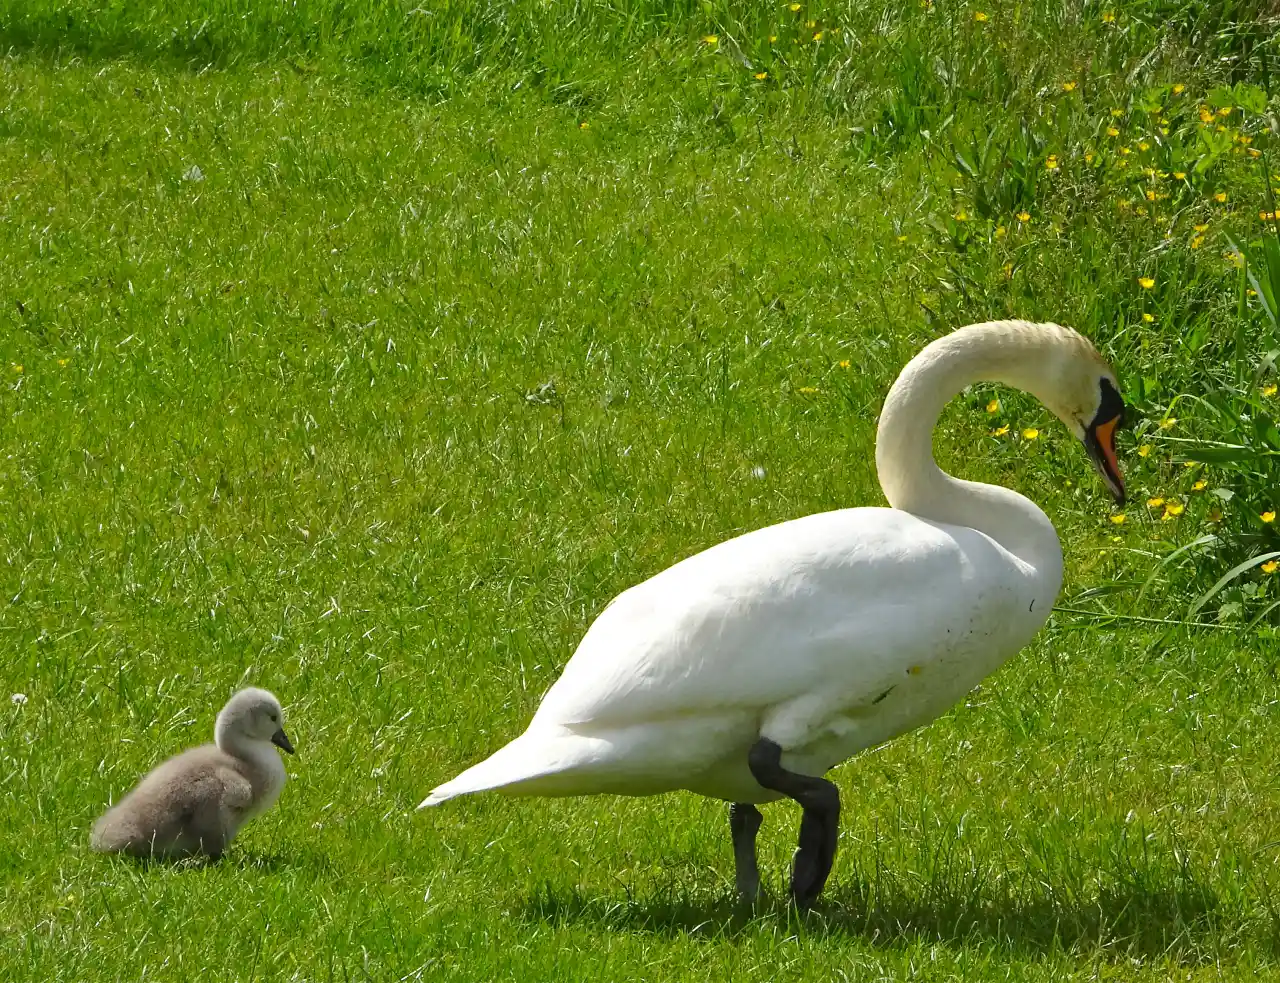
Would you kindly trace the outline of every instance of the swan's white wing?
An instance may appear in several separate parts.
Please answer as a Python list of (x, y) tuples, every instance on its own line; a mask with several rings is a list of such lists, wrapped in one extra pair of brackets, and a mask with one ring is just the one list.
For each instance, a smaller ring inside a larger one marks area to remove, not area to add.
[[(622, 594), (598, 617), (539, 708), (532, 726), (557, 725), (585, 732), (730, 708), (766, 710), (807, 694), (839, 691), (849, 705), (873, 701), (910, 669), (946, 674), (948, 666), (981, 679), (1031, 636), (1047, 615), (1054, 597), (1038, 598), (1036, 574), (985, 535), (970, 529), (941, 525), (892, 509), (850, 509), (814, 515), (753, 532), (697, 554)], [(990, 649), (988, 658), (972, 659), (975, 643)]]
[(806, 517), (747, 534), (689, 558), (620, 595), (596, 619), (522, 736), (431, 794), (425, 805), (479, 790), (502, 788), (513, 794), (647, 793), (681, 787), (745, 801), (762, 791), (746, 770), (746, 750), (762, 733), (792, 751), (791, 766), (818, 774), (857, 751), (934, 718), (1029, 640), (1048, 615), (1062, 571), (1035, 571), (979, 531), (932, 522), (892, 509), (849, 509)]

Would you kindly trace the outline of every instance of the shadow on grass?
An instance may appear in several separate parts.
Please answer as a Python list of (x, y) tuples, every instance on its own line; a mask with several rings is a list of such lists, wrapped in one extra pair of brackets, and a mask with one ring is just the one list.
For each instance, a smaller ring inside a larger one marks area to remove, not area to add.
[(876, 947), (899, 948), (921, 943), (992, 948), (1028, 957), (1056, 952), (1100, 954), (1108, 960), (1155, 957), (1191, 967), (1220, 961), (1243, 944), (1254, 952), (1280, 953), (1280, 940), (1267, 927), (1251, 923), (1245, 913), (1227, 905), (1208, 885), (1170, 870), (1178, 884), (1088, 892), (1083, 886), (1034, 885), (1016, 893), (925, 883), (913, 892), (888, 877), (830, 886), (817, 908), (800, 915), (783, 898), (763, 897), (755, 906), (743, 905), (724, 893), (695, 897), (676, 886), (650, 897), (606, 898), (546, 890), (528, 900), (522, 912), (528, 919), (551, 923), (594, 922), (604, 929), (719, 939), (760, 933), (763, 923), (782, 921), (809, 935), (859, 940)]

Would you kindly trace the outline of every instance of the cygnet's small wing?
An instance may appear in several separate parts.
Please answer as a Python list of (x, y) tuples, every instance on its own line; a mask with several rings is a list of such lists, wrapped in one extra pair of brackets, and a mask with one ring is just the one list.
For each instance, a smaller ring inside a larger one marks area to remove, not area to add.
[(145, 776), (136, 787), (96, 823), (91, 836), (91, 847), (100, 852), (122, 852), (137, 856), (176, 856), (204, 853), (215, 856), (221, 853), (235, 832), (239, 821), (227, 822), (246, 809), (252, 797), (251, 783), (238, 772), (232, 759), (214, 745), (204, 745), (170, 759)]

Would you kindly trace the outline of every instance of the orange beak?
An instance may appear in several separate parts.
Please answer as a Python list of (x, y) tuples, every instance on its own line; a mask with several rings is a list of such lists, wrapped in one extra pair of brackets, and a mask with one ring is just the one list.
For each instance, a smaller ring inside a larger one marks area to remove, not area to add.
[(1122, 471), (1118, 462), (1115, 447), (1115, 431), (1123, 416), (1118, 415), (1111, 419), (1094, 425), (1086, 431), (1085, 440), (1086, 448), (1095, 467), (1119, 505), (1123, 505), (1125, 500), (1125, 490)]

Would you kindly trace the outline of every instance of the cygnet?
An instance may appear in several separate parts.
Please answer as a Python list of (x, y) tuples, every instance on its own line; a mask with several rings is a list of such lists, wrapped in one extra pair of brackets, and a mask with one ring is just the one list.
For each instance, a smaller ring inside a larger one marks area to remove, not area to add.
[(91, 848), (99, 852), (119, 852), (138, 857), (175, 858), (203, 855), (217, 860), (243, 825), (275, 804), (287, 779), (284, 764), (272, 744), (293, 755), (295, 749), (283, 729), (283, 712), (276, 696), (260, 688), (247, 688), (234, 694), (216, 717), (215, 743), (193, 748), (166, 761), (145, 776), (134, 789), (95, 823), (90, 837)]

